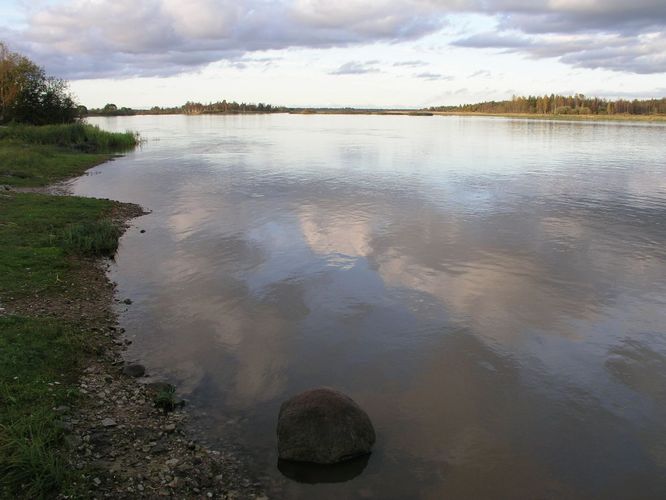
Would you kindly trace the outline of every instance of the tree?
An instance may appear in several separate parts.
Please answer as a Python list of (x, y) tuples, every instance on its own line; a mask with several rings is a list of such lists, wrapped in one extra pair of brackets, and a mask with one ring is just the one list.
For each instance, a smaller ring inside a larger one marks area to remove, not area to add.
[(77, 116), (77, 107), (69, 92), (67, 82), (57, 78), (47, 76), (44, 70), (24, 56), (9, 50), (4, 44), (0, 42), (0, 124), (11, 121), (39, 125), (53, 123), (66, 123), (73, 122)]
[(0, 122), (9, 121), (9, 115), (21, 91), (22, 83), (26, 75), (39, 69), (26, 58), (9, 50), (6, 45), (0, 42)]

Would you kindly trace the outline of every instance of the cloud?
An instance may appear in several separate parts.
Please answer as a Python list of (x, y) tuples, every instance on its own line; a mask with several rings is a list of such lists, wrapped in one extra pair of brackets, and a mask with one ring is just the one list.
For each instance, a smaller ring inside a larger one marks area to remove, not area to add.
[(482, 48), (501, 49), (507, 52), (523, 53), (534, 58), (558, 58), (563, 62), (572, 66), (591, 69), (597, 68), (645, 74), (666, 72), (666, 33), (651, 33), (640, 35), (597, 34), (567, 35), (560, 34), (535, 36), (516, 33), (481, 33), (454, 41), (453, 45), (470, 48)]
[(405, 6), (414, 2), (379, 0), (368, 6), (366, 2), (352, 0), (333, 7), (330, 3), (316, 0), (301, 0), (266, 2), (262, 0), (191, 0), (187, 2), (176, 0), (65, 0), (56, 5), (34, 9), (28, 18), (27, 29), (0, 31), (0, 36), (9, 41), (14, 49), (24, 52), (60, 75), (75, 78), (114, 76), (153, 76), (168, 75), (201, 67), (215, 61), (237, 58), (253, 51), (278, 50), (293, 47), (323, 48), (386, 41), (391, 42), (415, 39), (440, 29), (445, 16), (427, 1), (419, 2), (407, 10)]
[[(438, 31), (454, 21), (457, 14), (471, 13), (484, 15), (495, 20), (498, 32), (474, 34), (456, 41), (454, 45), (470, 48), (497, 48), (534, 57), (553, 57), (573, 66), (643, 73), (666, 72), (665, 52), (666, 4), (664, 0), (543, 0), (378, 0), (343, 0), (334, 3), (324, 0), (188, 0), (61, 0), (57, 3), (25, 2), (25, 22), (15, 29), (0, 28), (0, 37), (60, 76), (79, 78), (138, 76), (164, 76), (195, 70), (215, 61), (238, 59), (249, 53), (290, 48), (318, 48), (343, 47), (381, 42), (394, 43), (418, 39)], [(419, 66), (421, 61), (402, 61), (394, 66)]]
[(363, 62), (351, 61), (343, 64), (335, 70), (332, 71), (328, 74), (335, 75), (353, 75), (358, 74), (375, 73), (380, 71), (376, 66), (378, 63), (378, 61), (371, 61)]
[(232, 68), (240, 70), (244, 70), (252, 67), (265, 69), (275, 64), (275, 62), (281, 60), (281, 57), (250, 57), (246, 55), (238, 58), (232, 58), (225, 60), (226, 65)]
[(502, 28), (513, 28), (528, 33), (574, 33), (599, 31), (608, 32), (636, 33), (663, 27), (666, 23), (666, 3), (661, 0), (638, 0), (630, 2), (623, 0), (538, 0), (530, 2), (508, 1), (496, 2), (503, 5), (505, 13), (512, 14), (503, 18)]
[(443, 75), (439, 73), (425, 72), (414, 75), (417, 78), (433, 81), (441, 81), (445, 80), (447, 81), (454, 80), (452, 76)]
[(409, 60), (407, 61), (400, 61), (393, 63), (394, 68), (395, 67), (416, 67), (428, 65), (428, 63), (424, 61), (418, 60)]

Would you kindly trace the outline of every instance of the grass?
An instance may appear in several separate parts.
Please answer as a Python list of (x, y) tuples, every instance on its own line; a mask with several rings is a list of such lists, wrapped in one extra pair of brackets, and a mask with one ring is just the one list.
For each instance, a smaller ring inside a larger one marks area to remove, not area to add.
[(175, 393), (175, 387), (169, 384), (167, 387), (160, 389), (160, 390), (155, 397), (154, 402), (156, 407), (163, 410), (165, 412), (169, 412), (174, 410), (177, 408), (178, 404)]
[[(10, 316), (0, 318), (0, 444), (0, 498), (35, 498), (50, 497), (70, 481), (75, 473), (67, 469), (63, 456), (63, 433), (60, 424), (61, 415), (54, 409), (61, 405), (71, 406), (76, 400), (76, 383), (89, 341), (82, 326), (51, 318)], [(72, 272), (85, 263), (79, 258), (93, 255), (108, 254), (115, 250), (121, 230), (106, 218), (114, 204), (110, 201), (73, 197), (52, 196), (28, 193), (12, 193), (0, 196), (0, 301), (4, 305), (13, 300), (41, 298), (57, 295), (78, 285), (71, 280)]]
[(63, 454), (64, 434), (62, 428), (62, 414), (55, 410), (64, 405), (71, 405), (77, 396), (74, 387), (81, 361), (80, 351), (83, 340), (76, 328), (59, 321), (41, 318), (0, 317), (0, 405), (3, 409), (0, 413), (0, 498), (44, 498), (53, 496), (68, 480), (71, 473), (67, 468)]
[(88, 169), (107, 160), (109, 156), (105, 154), (83, 154), (52, 146), (32, 145), (19, 142), (14, 139), (0, 139), (0, 183), (16, 187), (34, 187), (45, 186), (72, 176), (83, 174)]
[[(82, 473), (68, 466), (62, 413), (57, 408), (63, 406), (72, 407), (77, 401), (77, 381), (88, 356), (95, 352), (95, 338), (84, 323), (38, 316), (0, 316), (0, 498), (53, 498), (72, 487)], [(6, 191), (0, 191), (0, 307), (11, 308), (18, 304), (29, 304), (24, 310), (41, 310), (54, 298), (66, 297), (75, 301), (86, 294), (84, 281), (90, 257), (114, 255), (122, 230), (108, 218), (117, 203), (107, 200)], [(18, 126), (0, 128), (0, 184), (19, 186), (38, 186), (80, 174), (91, 166), (108, 158), (107, 150), (130, 144), (128, 136), (108, 134), (94, 127), (78, 124), (69, 126), (30, 127)], [(98, 154), (83, 153), (93, 150)]]
[(69, 283), (64, 277), (81, 264), (72, 255), (109, 255), (115, 251), (120, 230), (106, 219), (114, 205), (112, 201), (75, 197), (50, 196), (32, 193), (12, 193), (0, 197), (0, 300), (8, 297), (19, 298), (41, 293), (60, 293)]
[(118, 247), (118, 240), (121, 234), (121, 229), (115, 224), (108, 220), (101, 220), (74, 224), (67, 227), (64, 231), (62, 241), (62, 246), (67, 253), (81, 255), (91, 257), (97, 256), (110, 257), (114, 255)]
[(109, 159), (112, 151), (127, 151), (139, 143), (138, 136), (132, 132), (120, 133), (110, 133), (88, 124), (78, 123), (69, 125), (52, 125), (39, 127), (23, 125), (15, 125), (7, 127), (0, 127), (0, 183), (16, 187), (38, 187), (82, 174), (88, 169)]
[(21, 125), (13, 125), (8, 127), (0, 128), (0, 140), (7, 139), (14, 139), (28, 144), (49, 145), (72, 149), (89, 153), (126, 151), (135, 147), (139, 141), (137, 134), (132, 132), (114, 133), (101, 130), (99, 127), (79, 122), (72, 124), (39, 126)]

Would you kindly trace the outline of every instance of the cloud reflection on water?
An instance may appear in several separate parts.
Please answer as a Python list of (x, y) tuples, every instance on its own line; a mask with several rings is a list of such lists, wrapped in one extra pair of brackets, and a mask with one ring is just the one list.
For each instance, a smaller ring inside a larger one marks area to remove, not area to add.
[[(271, 117), (279, 127), (239, 120), (233, 137), (222, 134), (203, 156), (192, 159), (204, 138), (196, 132), (236, 127), (232, 121), (191, 120), (180, 139), (147, 145), (145, 151), (79, 181), (76, 192), (122, 198), (122, 193), (141, 185), (153, 213), (141, 223), (150, 227), (145, 235), (130, 233), (124, 238), (115, 275), (122, 294), (136, 298), (122, 322), (136, 338), (130, 353), (173, 381), (204, 411), (208, 438), (245, 447), (256, 462), (273, 468), (274, 420), (280, 401), (296, 391), (316, 385), (333, 385), (347, 391), (367, 409), (378, 427), (378, 448), (361, 477), (320, 492), (324, 496), (371, 494), (381, 497), (418, 491), (425, 497), (485, 495), (526, 496), (545, 491), (555, 496), (607, 494), (640, 484), (650, 493), (665, 487), (656, 474), (664, 464), (666, 403), (658, 389), (666, 350), (658, 336), (664, 326), (665, 233), (661, 225), (666, 206), (660, 163), (666, 159), (659, 132), (653, 128), (468, 120), (423, 123), (394, 119), (316, 117), (305, 127), (301, 117)], [(308, 497), (302, 486), (280, 482), (292, 498)], [(575, 153), (599, 142), (594, 155)]]

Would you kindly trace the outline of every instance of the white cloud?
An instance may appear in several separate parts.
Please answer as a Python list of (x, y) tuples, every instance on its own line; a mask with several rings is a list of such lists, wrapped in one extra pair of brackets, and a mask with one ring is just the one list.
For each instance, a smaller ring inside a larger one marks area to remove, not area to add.
[[(664, 32), (666, 28), (666, 2), (659, 0), (536, 0), (529, 2), (513, 0), (343, 0), (333, 3), (327, 0), (279, 0), (268, 2), (260, 0), (142, 0), (63, 0), (55, 4), (35, 2), (27, 13), (26, 25), (0, 32), (0, 38), (8, 39), (15, 48), (27, 53), (50, 70), (71, 78), (142, 75), (170, 75), (201, 67), (213, 61), (237, 58), (252, 51), (279, 50), (292, 47), (311, 48), (341, 47), (379, 42), (396, 42), (417, 39), (442, 29), (454, 14), (474, 13), (488, 16), (495, 20), (500, 31), (493, 41), (489, 34), (473, 34), (457, 43), (469, 47), (498, 47), (538, 57), (561, 57), (563, 62), (573, 65), (642, 73), (665, 71), (664, 52)], [(553, 35), (583, 37), (573, 41), (551, 40)]]

